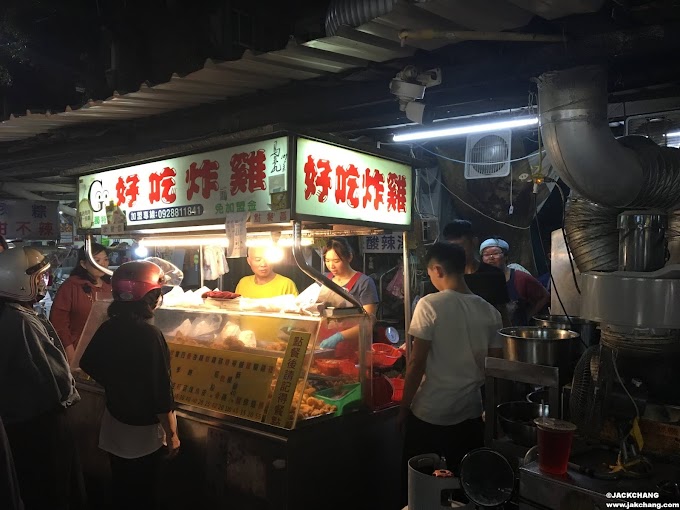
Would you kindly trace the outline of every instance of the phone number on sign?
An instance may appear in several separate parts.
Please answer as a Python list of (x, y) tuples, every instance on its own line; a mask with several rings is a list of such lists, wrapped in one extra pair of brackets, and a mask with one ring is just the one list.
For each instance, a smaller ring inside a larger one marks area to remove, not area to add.
[(141, 211), (134, 211), (129, 213), (129, 221), (134, 222), (169, 219), (182, 218), (194, 216), (201, 216), (204, 211), (204, 207), (201, 205), (193, 205), (189, 206), (183, 206)]

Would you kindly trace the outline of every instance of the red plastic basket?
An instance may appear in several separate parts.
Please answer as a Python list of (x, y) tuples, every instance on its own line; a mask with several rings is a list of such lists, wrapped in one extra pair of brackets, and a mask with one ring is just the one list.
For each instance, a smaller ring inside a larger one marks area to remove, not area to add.
[(397, 377), (399, 378), (390, 378), (389, 381), (392, 386), (393, 390), (392, 399), (394, 402), (398, 402), (402, 401), (405, 382), (404, 378)]
[(401, 351), (398, 349), (386, 344), (379, 343), (377, 344), (373, 344), (371, 353), (373, 365), (379, 367), (391, 367), (402, 355)]
[(340, 360), (340, 369), (342, 374), (355, 377), (359, 377), (359, 369), (354, 361), (349, 359)]
[(330, 376), (339, 376), (342, 372), (341, 360), (329, 359), (318, 359), (314, 361), (316, 365), (319, 369), (322, 374)]

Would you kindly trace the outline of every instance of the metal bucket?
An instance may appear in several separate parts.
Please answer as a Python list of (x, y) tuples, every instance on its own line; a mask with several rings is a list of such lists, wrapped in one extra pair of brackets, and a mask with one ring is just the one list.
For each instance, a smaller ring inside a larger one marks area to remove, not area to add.
[(666, 213), (650, 211), (626, 211), (618, 215), (619, 241), (619, 271), (647, 272), (656, 271), (664, 266), (666, 259), (666, 244), (665, 235), (667, 227), (667, 218)]
[(600, 343), (600, 331), (598, 328), (598, 323), (578, 317), (561, 315), (542, 315), (537, 316), (532, 319), (534, 325), (539, 327), (568, 330), (579, 333), (581, 341), (585, 343), (588, 347)]
[(542, 365), (562, 367), (567, 367), (571, 359), (573, 350), (579, 340), (578, 332), (560, 329), (535, 327), (513, 327), (500, 329), (499, 333), (504, 339), (504, 358), (509, 360)]

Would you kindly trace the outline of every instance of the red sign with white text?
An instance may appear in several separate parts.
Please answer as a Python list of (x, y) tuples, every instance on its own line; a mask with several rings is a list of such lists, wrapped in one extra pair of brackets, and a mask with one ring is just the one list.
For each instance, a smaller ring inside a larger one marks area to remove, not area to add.
[(411, 227), (412, 182), (412, 169), (409, 165), (320, 142), (299, 137), (297, 141), (297, 151), (295, 213), (301, 215), (342, 220), (350, 220), (367, 224), (376, 224)]

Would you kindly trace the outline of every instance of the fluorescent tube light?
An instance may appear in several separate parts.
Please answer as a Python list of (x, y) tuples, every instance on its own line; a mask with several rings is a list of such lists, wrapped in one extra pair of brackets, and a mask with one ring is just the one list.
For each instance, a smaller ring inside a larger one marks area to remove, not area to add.
[(135, 231), (141, 234), (185, 233), (189, 232), (218, 231), (225, 231), (225, 223), (221, 224), (193, 226), (171, 227), (139, 229)]
[(259, 236), (257, 237), (247, 237), (246, 242), (246, 246), (250, 248), (266, 248), (274, 246), (274, 242), (270, 236)]
[(511, 120), (461, 126), (420, 131), (415, 131), (398, 135), (394, 135), (393, 142), (403, 142), (455, 136), (476, 133), (536, 125), (538, 122), (538, 117), (525, 117)]
[(203, 246), (221, 246), (225, 247), (229, 246), (229, 239), (225, 236), (189, 236), (185, 237), (169, 237), (147, 238), (141, 239), (139, 242), (139, 246), (148, 247), (180, 247)]
[[(282, 238), (284, 237), (280, 238), (278, 242), (278, 246), (288, 247), (292, 247), (294, 243), (292, 238)], [(302, 237), (301, 240), (301, 246), (311, 246), (313, 243), (313, 239), (306, 237)]]
[[(269, 236), (252, 236), (248, 235), (246, 242), (246, 247), (265, 247), (265, 248), (274, 246), (285, 247), (292, 247), (294, 243), (292, 237), (280, 237), (276, 242)], [(301, 246), (311, 246), (313, 243), (313, 239), (308, 237), (301, 237)]]

